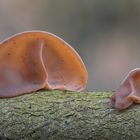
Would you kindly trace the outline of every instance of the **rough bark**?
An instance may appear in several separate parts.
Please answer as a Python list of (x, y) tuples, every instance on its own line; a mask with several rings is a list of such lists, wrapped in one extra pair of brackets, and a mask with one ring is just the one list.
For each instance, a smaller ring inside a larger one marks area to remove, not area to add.
[(140, 106), (136, 105), (122, 112), (119, 112), (110, 107), (109, 97), (113, 94), (110, 92), (100, 92), (76, 93), (72, 92), (50, 91), (39, 91), (39, 92), (8, 99), (0, 99), (0, 139), (16, 140), (111, 140), (109, 139), (117, 140), (132, 139), (140, 139)]

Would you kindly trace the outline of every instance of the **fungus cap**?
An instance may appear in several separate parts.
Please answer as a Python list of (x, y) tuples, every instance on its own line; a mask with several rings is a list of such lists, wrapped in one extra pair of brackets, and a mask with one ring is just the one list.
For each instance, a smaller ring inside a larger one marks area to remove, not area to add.
[(39, 90), (40, 89), (49, 89), (51, 90), (56, 89), (74, 91), (80, 91), (84, 89), (87, 83), (88, 74), (85, 66), (82, 60), (75, 50), (67, 43), (63, 40), (52, 33), (40, 31), (31, 31), (27, 32), (23, 32), (15, 35), (0, 43), (0, 98), (17, 96), (23, 94)]
[(111, 98), (111, 103), (113, 107), (119, 110), (121, 110), (125, 109), (129, 107), (133, 104), (136, 103), (140, 103), (140, 68), (136, 68), (138, 69), (135, 69), (129, 72), (128, 74), (122, 82), (120, 86)]

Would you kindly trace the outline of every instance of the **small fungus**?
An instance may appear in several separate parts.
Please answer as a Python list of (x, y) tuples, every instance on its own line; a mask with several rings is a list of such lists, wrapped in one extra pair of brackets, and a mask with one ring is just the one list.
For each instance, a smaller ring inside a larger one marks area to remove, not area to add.
[(122, 82), (120, 86), (115, 93), (111, 98), (111, 103), (113, 107), (119, 110), (121, 110), (125, 109), (129, 107), (134, 103), (140, 103), (140, 68), (136, 68), (138, 69), (135, 69), (129, 72), (129, 73), (126, 77)]
[(55, 35), (47, 32), (39, 31), (31, 31), (29, 32), (23, 32), (15, 35), (0, 43), (0, 98), (12, 97), (39, 90), (40, 89), (46, 89), (51, 90), (56, 89), (63, 90), (76, 91), (80, 91), (84, 89), (86, 85), (87, 81), (87, 71), (83, 62), (80, 57), (72, 47), (64, 41)]

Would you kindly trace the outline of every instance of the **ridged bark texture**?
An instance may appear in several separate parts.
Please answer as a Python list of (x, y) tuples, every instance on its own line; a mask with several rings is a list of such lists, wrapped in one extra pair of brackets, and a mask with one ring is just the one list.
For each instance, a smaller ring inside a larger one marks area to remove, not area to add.
[(140, 139), (140, 105), (136, 105), (122, 112), (120, 112), (112, 108), (110, 104), (109, 98), (112, 94), (112, 92), (89, 92), (85, 93), (65, 92), (59, 91), (53, 90), (55, 91), (40, 91), (26, 95), (21, 96), (7, 99), (0, 99), (0, 139), (5, 140), (111, 140), (109, 139), (118, 140), (127, 140)]

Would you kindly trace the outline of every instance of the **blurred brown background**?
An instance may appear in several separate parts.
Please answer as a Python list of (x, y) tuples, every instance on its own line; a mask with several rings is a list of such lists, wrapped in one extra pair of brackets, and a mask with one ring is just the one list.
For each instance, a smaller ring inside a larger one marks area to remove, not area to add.
[(0, 41), (16, 33), (29, 30), (42, 30), (51, 32), (59, 36), (72, 45), (77, 51), (83, 59), (88, 70), (89, 74), (89, 79), (88, 83), (87, 90), (115, 90), (118, 86), (122, 80), (130, 70), (140, 66), (140, 1), (136, 0), (70, 0), (0, 0)]

